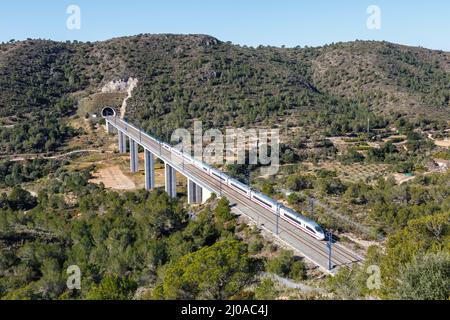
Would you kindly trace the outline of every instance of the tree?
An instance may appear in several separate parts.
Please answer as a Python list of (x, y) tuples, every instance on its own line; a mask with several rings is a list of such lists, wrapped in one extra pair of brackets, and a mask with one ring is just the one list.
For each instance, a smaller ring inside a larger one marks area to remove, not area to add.
[(19, 186), (15, 186), (11, 192), (8, 197), (8, 203), (10, 207), (14, 210), (29, 210), (36, 206), (37, 202), (36, 198), (32, 196), (29, 192), (23, 189)]
[(305, 264), (301, 261), (299, 260), (295, 260), (291, 265), (289, 276), (290, 278), (296, 281), (304, 280), (306, 277), (306, 272), (307, 272)]
[(328, 278), (327, 285), (337, 296), (343, 299), (354, 299), (361, 298), (364, 294), (366, 290), (366, 282), (367, 276), (362, 268), (358, 266), (354, 266), (353, 268), (345, 267), (341, 268), (338, 273), (334, 276)]
[(351, 164), (357, 162), (361, 162), (364, 160), (364, 156), (360, 153), (354, 148), (349, 148), (349, 149), (341, 158), (342, 163), (347, 164)]
[(300, 194), (294, 193), (289, 194), (287, 201), (288, 200), (289, 205), (294, 205), (292, 206), (298, 205), (305, 202), (306, 200), (307, 199), (303, 196), (298, 195)]
[(273, 280), (266, 278), (261, 281), (261, 282), (255, 289), (255, 298), (258, 300), (271, 300), (275, 299), (277, 295), (277, 291), (275, 288), (275, 284)]
[(63, 279), (60, 266), (56, 259), (45, 259), (41, 266), (42, 277), (37, 284), (40, 294), (43, 299), (55, 299), (63, 292), (65, 287), (65, 283)]
[(450, 298), (450, 255), (447, 253), (439, 253), (437, 254), (431, 254), (416, 257), (401, 273), (399, 280), (399, 285), (395, 294), (399, 299), (416, 300), (446, 300)]
[(106, 275), (98, 285), (94, 285), (89, 291), (86, 296), (86, 299), (91, 300), (127, 300), (131, 298), (133, 294), (137, 287), (136, 283), (132, 281), (126, 277), (121, 278), (117, 276), (113, 275)]
[[(427, 216), (409, 221), (407, 227), (389, 236), (386, 246), (386, 253), (381, 262), (381, 268), (383, 284), (383, 294), (387, 297), (395, 297), (397, 293), (398, 281), (402, 273), (403, 267), (413, 263), (416, 256), (450, 251), (450, 219), (450, 213)], [(412, 270), (420, 269), (420, 266), (414, 267), (413, 265)]]
[(283, 277), (288, 277), (294, 280), (301, 280), (305, 278), (306, 274), (306, 268), (302, 262), (295, 259), (291, 251), (282, 250), (279, 256), (267, 262), (266, 266), (266, 270), (271, 273), (273, 273)]
[(286, 184), (287, 188), (293, 191), (298, 191), (306, 189), (310, 189), (313, 188), (313, 180), (314, 179), (309, 176), (295, 175), (287, 177), (287, 180)]
[(320, 191), (325, 194), (332, 195), (339, 195), (346, 191), (346, 186), (340, 179), (336, 178), (323, 178), (318, 181), (318, 186)]
[(349, 186), (347, 190), (345, 191), (344, 198), (348, 201), (349, 201), (353, 204), (362, 205), (366, 204), (368, 202), (367, 198), (367, 194), (370, 189), (366, 184), (360, 183), (356, 183), (358, 184), (353, 184)]
[(233, 219), (233, 215), (231, 212), (230, 206), (230, 202), (224, 197), (222, 197), (218, 202), (216, 209), (214, 210), (215, 212), (216, 219), (221, 222), (225, 222), (230, 220)]
[(245, 245), (235, 240), (228, 240), (226, 241), (218, 242), (210, 247), (206, 247), (198, 251), (184, 256), (180, 260), (169, 265), (165, 273), (163, 281), (158, 290), (160, 295), (156, 298), (175, 299), (208, 299), (221, 300), (226, 299), (236, 294), (252, 282), (256, 273), (255, 262), (247, 255), (247, 249)]
[(214, 210), (215, 216), (215, 223), (217, 230), (221, 231), (223, 230), (230, 231), (234, 230), (236, 224), (235, 223), (234, 216), (231, 211), (230, 207), (230, 203), (227, 199), (223, 197), (218, 202), (216, 209)]
[(262, 187), (262, 193), (267, 194), (265, 195), (272, 196), (275, 192), (275, 191), (273, 183), (269, 182), (265, 182)]

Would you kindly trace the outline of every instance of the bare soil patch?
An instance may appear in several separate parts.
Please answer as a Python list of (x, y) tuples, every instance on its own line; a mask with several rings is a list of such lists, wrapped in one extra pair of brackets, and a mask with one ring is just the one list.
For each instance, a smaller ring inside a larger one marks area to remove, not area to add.
[(435, 140), (434, 142), (436, 146), (447, 148), (450, 148), (450, 140)]
[(123, 174), (119, 166), (111, 166), (113, 167), (108, 167), (100, 169), (97, 172), (93, 173), (94, 178), (89, 181), (96, 184), (103, 183), (105, 187), (117, 190), (132, 190), (136, 188), (136, 186), (132, 179)]

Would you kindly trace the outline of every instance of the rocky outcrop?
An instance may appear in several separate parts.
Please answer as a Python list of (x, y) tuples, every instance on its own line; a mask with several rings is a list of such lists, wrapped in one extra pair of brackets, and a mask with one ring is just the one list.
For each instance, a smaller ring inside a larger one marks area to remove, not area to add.
[(102, 90), (102, 93), (111, 93), (124, 92), (128, 93), (124, 100), (120, 109), (120, 118), (124, 118), (126, 111), (127, 103), (128, 99), (132, 97), (132, 93), (138, 84), (138, 79), (130, 77), (126, 80), (122, 80), (122, 79), (110, 81), (110, 82), (103, 86)]

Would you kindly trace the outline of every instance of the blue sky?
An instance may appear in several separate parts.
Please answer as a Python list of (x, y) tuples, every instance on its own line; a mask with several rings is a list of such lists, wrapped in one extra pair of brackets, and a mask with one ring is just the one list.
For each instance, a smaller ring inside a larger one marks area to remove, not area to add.
[[(39, 0), (1, 0), (0, 5), (0, 41), (7, 41), (11, 39), (41, 38), (57, 40), (72, 40), (91, 41), (108, 39), (113, 37), (143, 33), (198, 33), (212, 35), (224, 41), (230, 41), (237, 44), (255, 46), (259, 45), (316, 46), (339, 41), (351, 41), (356, 39), (385, 40), (398, 43), (450, 51), (450, 1), (442, 0), (416, 1), (397, 0), (393, 1), (377, 0), (316, 0), (312, 1), (294, 0), (149, 0)], [(65, 24), (69, 16), (65, 11), (70, 4), (78, 5), (81, 10), (81, 30), (69, 30)], [(369, 5), (377, 5), (381, 10), (381, 30), (368, 30), (366, 23), (369, 16), (366, 11)]]

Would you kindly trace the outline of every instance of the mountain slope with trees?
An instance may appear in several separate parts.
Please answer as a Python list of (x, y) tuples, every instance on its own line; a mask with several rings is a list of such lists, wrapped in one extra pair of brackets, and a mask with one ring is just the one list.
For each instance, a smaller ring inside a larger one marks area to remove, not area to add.
[[(448, 299), (449, 233), (449, 173), (437, 172), (429, 175), (425, 166), (435, 157), (449, 158), (449, 152), (436, 147), (427, 134), (443, 137), (448, 126), (450, 53), (379, 42), (355, 42), (334, 44), (318, 48), (241, 47), (202, 35), (140, 35), (92, 43), (33, 40), (0, 44), (0, 155), (56, 151), (91, 124), (89, 134), (98, 142), (96, 121), (80, 121), (87, 126), (76, 129), (78, 101), (99, 93), (104, 85), (118, 79), (136, 78), (140, 82), (128, 101), (126, 116), (149, 132), (166, 139), (174, 128), (192, 126), (193, 120), (202, 120), (204, 127), (291, 126), (292, 139), (281, 145), (282, 170), (279, 175), (265, 179), (252, 179), (252, 187), (282, 200), (302, 212), (308, 195), (321, 200), (332, 199), (336, 209), (353, 221), (370, 224), (373, 240), (379, 233), (386, 237), (386, 242), (369, 248), (365, 264), (351, 269), (343, 268), (335, 278), (327, 280), (328, 292), (339, 298)], [(238, 223), (225, 199), (215, 199), (192, 217), (183, 200), (171, 200), (162, 190), (119, 193), (91, 183), (92, 168), (74, 169), (72, 161), (43, 160), (19, 161), (0, 160), (0, 188), (6, 192), (0, 195), (0, 299), (206, 299), (271, 299), (282, 296), (272, 281), (257, 277), (262, 270), (298, 281), (311, 277), (303, 261), (262, 241), (259, 231)], [(418, 174), (414, 180), (400, 185), (394, 180), (381, 176), (354, 182), (341, 180), (336, 170), (308, 169), (302, 162), (340, 162), (350, 164), (382, 164), (399, 173)], [(312, 217), (323, 226), (343, 233), (354, 230), (317, 208)], [(68, 290), (65, 285), (67, 266), (76, 264), (83, 270), (82, 291)], [(382, 272), (380, 288), (368, 290), (367, 284), (367, 266), (379, 266)], [(227, 168), (230, 175), (245, 181), (255, 167), (232, 165)], [(343, 134), (354, 146), (339, 154), (330, 137)], [(394, 128), (406, 138), (386, 142)], [(33, 183), (44, 185), (33, 194), (27, 191)], [(285, 198), (279, 186), (293, 192)], [(373, 132), (366, 134), (368, 119)], [(372, 147), (367, 143), (378, 143), (379, 147)]]
[(324, 120), (334, 116), (342, 132), (363, 130), (368, 115), (372, 116), (374, 125), (382, 121), (376, 117), (397, 118), (402, 115), (411, 118), (427, 118), (439, 122), (449, 111), (450, 53), (403, 46), (389, 43), (360, 41), (334, 44), (316, 48), (243, 47), (202, 35), (140, 35), (92, 43), (70, 42), (62, 43), (44, 40), (32, 40), (0, 44), (0, 117), (15, 122), (52, 116), (60, 118), (74, 113), (78, 99), (99, 91), (104, 84), (116, 79), (138, 78), (139, 84), (128, 103), (127, 116), (145, 128), (162, 137), (175, 128), (190, 125), (193, 119), (202, 119), (206, 127), (227, 125), (242, 126), (258, 123), (275, 124), (282, 118), (291, 117), (306, 118), (318, 128), (330, 125)]

